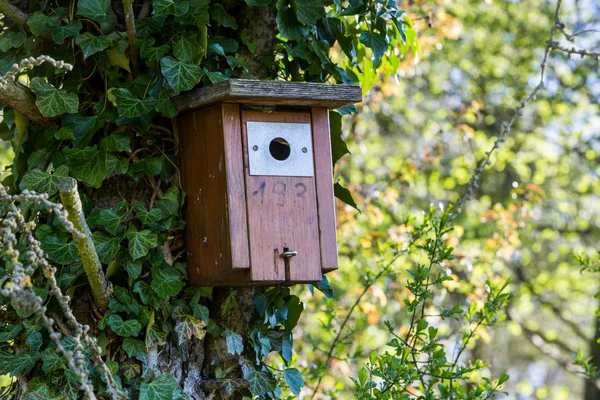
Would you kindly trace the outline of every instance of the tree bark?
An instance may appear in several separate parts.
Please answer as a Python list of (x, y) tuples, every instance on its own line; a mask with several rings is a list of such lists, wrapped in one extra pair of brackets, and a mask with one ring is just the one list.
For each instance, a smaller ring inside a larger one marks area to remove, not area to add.
[[(595, 333), (593, 338), (590, 343), (590, 354), (592, 358), (592, 363), (600, 369), (600, 342), (599, 344), (600, 336), (600, 318), (596, 318), (595, 327)], [(596, 400), (600, 399), (600, 389), (596, 383), (596, 382), (586, 379), (585, 384), (585, 391), (584, 400)]]

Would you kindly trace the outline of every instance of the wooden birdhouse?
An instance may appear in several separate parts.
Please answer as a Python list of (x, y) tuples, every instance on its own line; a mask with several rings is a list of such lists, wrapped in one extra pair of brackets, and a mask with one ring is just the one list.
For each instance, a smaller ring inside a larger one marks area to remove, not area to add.
[(178, 128), (181, 149), (182, 185), (187, 195), (185, 210), (189, 281), (192, 285), (209, 286), (229, 285), (234, 286), (284, 284), (320, 281), (324, 273), (338, 268), (336, 237), (335, 210), (332, 177), (332, 164), (328, 110), (361, 101), (361, 90), (358, 86), (250, 80), (227, 80), (175, 98), (179, 109)]

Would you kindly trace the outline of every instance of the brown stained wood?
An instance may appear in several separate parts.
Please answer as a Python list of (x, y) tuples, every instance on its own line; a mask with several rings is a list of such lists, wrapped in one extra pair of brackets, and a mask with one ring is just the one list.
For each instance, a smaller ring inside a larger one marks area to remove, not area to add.
[(186, 195), (185, 218), (187, 223), (186, 232), (189, 280), (192, 285), (205, 285), (210, 278), (230, 273), (232, 269), (232, 253), (230, 229), (227, 206), (229, 199), (227, 181), (223, 168), (226, 168), (223, 135), (223, 107), (219, 105), (182, 116), (178, 119), (181, 148), (182, 184)]
[(338, 268), (338, 257), (336, 235), (335, 201), (333, 189), (333, 177), (331, 147), (331, 142), (329, 130), (329, 111), (324, 108), (311, 108), (315, 167), (316, 189), (318, 212), (320, 248), (321, 254), (321, 264), (323, 272), (329, 272)]
[(261, 176), (249, 176), (246, 130), (246, 121), (304, 123), (311, 123), (310, 113), (282, 112), (269, 113), (260, 111), (242, 110), (242, 124), (247, 201), (248, 205), (248, 230), (250, 247), (251, 273), (252, 281), (274, 282), (286, 282), (286, 271), (284, 259), (280, 256), (286, 246), (299, 254), (289, 260), (289, 282), (313, 282), (321, 280), (321, 271), (315, 179), (311, 177)]
[[(250, 269), (250, 263), (248, 243), (247, 209), (243, 159), (243, 152), (239, 104), (222, 104), (222, 111), (225, 171), (227, 183), (227, 191), (226, 196), (230, 237), (231, 241), (232, 269)], [(223, 173), (220, 164), (218, 173)]]
[(180, 111), (187, 111), (223, 102), (254, 105), (292, 106), (319, 107), (332, 109), (360, 102), (362, 101), (362, 89), (358, 86), (300, 82), (231, 79), (175, 96), (173, 100)]

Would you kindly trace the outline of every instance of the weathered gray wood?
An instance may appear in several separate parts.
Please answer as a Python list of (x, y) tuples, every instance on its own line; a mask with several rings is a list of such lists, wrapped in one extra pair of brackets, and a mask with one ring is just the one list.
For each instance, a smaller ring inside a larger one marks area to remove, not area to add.
[(187, 111), (223, 102), (256, 105), (295, 106), (320, 107), (332, 109), (360, 102), (362, 101), (362, 89), (358, 86), (315, 83), (257, 80), (230, 79), (177, 96), (172, 98), (180, 111)]

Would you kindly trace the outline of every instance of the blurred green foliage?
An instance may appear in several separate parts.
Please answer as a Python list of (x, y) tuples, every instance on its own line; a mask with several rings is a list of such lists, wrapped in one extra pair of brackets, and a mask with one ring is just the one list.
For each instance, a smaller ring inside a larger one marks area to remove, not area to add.
[[(313, 382), (324, 376), (320, 391), (335, 398), (352, 398), (356, 388), (349, 377), (359, 377), (362, 366), (372, 364), (368, 355), (393, 350), (385, 321), (390, 321), (396, 334), (405, 335), (410, 326), (410, 312), (405, 301), (412, 265), (423, 261), (420, 252), (410, 252), (397, 259), (393, 269), (370, 286), (368, 280), (380, 270), (381, 244), (395, 243), (402, 248), (409, 242), (414, 225), (406, 223), (406, 215), (419, 215), (432, 204), (441, 208), (458, 200), (477, 165), (515, 108), (539, 81), (539, 64), (554, 21), (555, 2), (462, 1), (416, 1), (408, 13), (416, 20), (422, 57), (419, 63), (403, 62), (397, 75), (382, 83), (369, 94), (358, 115), (346, 121), (345, 133), (351, 155), (342, 160), (337, 176), (353, 192), (361, 214), (346, 206), (338, 210), (341, 269), (329, 277), (337, 302), (320, 297), (304, 300), (308, 307), (301, 323), (303, 341), (298, 359), (312, 375)], [(475, 198), (456, 220), (454, 230), (446, 239), (455, 250), (456, 260), (444, 262), (451, 280), (434, 293), (425, 314), (439, 315), (441, 311), (484, 301), (486, 281), (499, 282), (512, 278), (508, 289), (513, 295), (506, 308), (506, 321), (492, 328), (480, 328), (462, 356), (463, 361), (487, 360), (488, 365), (469, 375), (473, 385), (506, 372), (511, 378), (502, 388), (510, 399), (599, 399), (595, 384), (587, 384), (581, 368), (573, 365), (578, 350), (582, 361), (593, 354), (598, 334), (594, 313), (597, 306), (598, 276), (582, 272), (573, 254), (583, 250), (594, 259), (600, 234), (599, 180), (600, 124), (598, 61), (552, 53), (545, 90), (518, 121), (505, 145), (495, 154)], [(561, 18), (573, 32), (598, 28), (600, 6), (591, 1), (564, 2)], [(461, 340), (460, 323), (451, 319), (432, 318), (429, 322), (438, 331), (449, 355)], [(353, 304), (367, 285), (368, 289), (346, 324), (327, 369), (324, 364), (339, 329)], [(591, 31), (577, 37), (581, 47), (595, 48), (599, 33)], [(590, 363), (600, 362), (600, 353)]]

